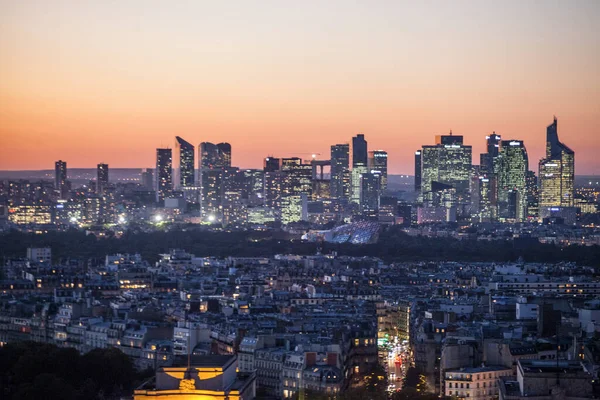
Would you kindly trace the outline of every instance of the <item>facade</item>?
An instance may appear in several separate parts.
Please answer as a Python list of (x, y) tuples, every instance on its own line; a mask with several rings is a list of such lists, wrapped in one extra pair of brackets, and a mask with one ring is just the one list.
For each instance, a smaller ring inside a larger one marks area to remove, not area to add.
[(99, 195), (103, 194), (109, 182), (109, 168), (108, 164), (101, 163), (97, 165), (97, 179), (96, 186), (97, 184), (96, 190)]
[[(471, 146), (463, 145), (463, 136), (450, 135), (442, 135), (436, 137), (436, 144), (423, 146), (422, 151), (422, 179), (421, 192), (424, 203), (433, 206), (439, 206), (440, 202), (435, 200), (433, 193), (440, 190), (436, 190), (436, 183), (440, 183), (456, 190), (456, 199), (452, 199), (452, 203), (459, 204), (466, 203), (469, 198), (469, 192), (472, 163), (471, 159), (472, 155), (472, 150)], [(444, 190), (441, 185), (437, 185), (437, 188)]]
[(421, 192), (422, 178), (422, 151), (418, 149), (415, 153), (414, 175), (415, 183), (415, 192), (419, 193)]
[(331, 145), (331, 185), (330, 189), (331, 193), (331, 198), (338, 199), (349, 199), (350, 183), (350, 163), (349, 154), (350, 146), (346, 144)]
[(254, 375), (244, 376), (238, 375), (236, 371), (237, 361), (236, 356), (201, 356), (192, 358), (191, 367), (162, 367), (157, 370), (155, 380), (147, 382), (134, 391), (134, 400), (153, 399), (169, 400), (188, 399), (225, 400), (229, 399), (246, 400), (252, 400), (256, 397), (255, 379)]
[(376, 171), (366, 173), (361, 175), (360, 207), (362, 215), (369, 217), (376, 217), (378, 213), (379, 207), (381, 189), (382, 175)]
[(540, 211), (552, 207), (574, 207), (574, 177), (575, 155), (574, 151), (558, 140), (557, 121), (555, 117), (553, 123), (547, 127), (546, 153), (546, 157), (540, 161), (539, 166), (540, 200)]
[(352, 138), (352, 161), (351, 184), (351, 203), (360, 204), (361, 175), (368, 172), (368, 159), (367, 142), (364, 137), (364, 134), (359, 134)]
[(176, 172), (175, 187), (178, 189), (189, 187), (193, 187), (195, 184), (195, 149), (193, 145), (176, 135), (175, 149), (174, 168), (175, 174)]
[(445, 378), (444, 395), (449, 397), (468, 398), (476, 400), (485, 400), (498, 398), (499, 386), (498, 382), (501, 377), (512, 376), (513, 372), (511, 368), (499, 366), (489, 366), (491, 367), (465, 368), (445, 372)]
[(64, 199), (66, 194), (67, 188), (67, 162), (65, 161), (59, 160), (55, 162), (55, 182), (54, 186), (55, 190), (59, 193), (60, 198)]
[(172, 171), (172, 150), (167, 148), (158, 148), (156, 154), (156, 179), (155, 183), (156, 199), (157, 202), (161, 202), (171, 194), (173, 188)]
[(376, 171), (380, 173), (381, 179), (381, 192), (385, 192), (387, 189), (387, 178), (388, 152), (381, 150), (369, 151), (368, 166), (368, 171), (371, 172)]
[(499, 156), (498, 187), (499, 216), (502, 220), (523, 221), (527, 218), (527, 173), (529, 169), (528, 158), (527, 152), (523, 141), (517, 140), (502, 140)]

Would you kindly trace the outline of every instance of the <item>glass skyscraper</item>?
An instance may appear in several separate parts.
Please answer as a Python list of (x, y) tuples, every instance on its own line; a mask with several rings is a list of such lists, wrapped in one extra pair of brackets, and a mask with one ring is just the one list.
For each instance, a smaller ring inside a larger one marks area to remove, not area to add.
[(574, 164), (575, 152), (558, 140), (557, 121), (556, 116), (552, 124), (547, 127), (546, 157), (540, 161), (538, 178), (540, 183), (540, 213), (543, 213), (544, 209), (555, 207), (574, 207)]
[[(430, 202), (434, 199), (433, 193), (435, 188), (450, 186), (454, 189), (456, 197), (455, 202), (464, 203), (468, 200), (469, 196), (470, 181), (472, 166), (472, 147), (463, 144), (463, 137), (451, 134), (436, 136), (436, 145), (426, 145), (422, 147), (422, 162), (421, 191), (424, 202)], [(440, 183), (444, 185), (435, 185), (435, 183)], [(436, 206), (440, 204), (428, 204)]]
[(529, 169), (528, 155), (523, 141), (519, 140), (502, 140), (500, 150), (498, 157), (498, 193), (499, 215), (500, 219), (507, 220), (522, 221), (526, 219), (527, 215), (527, 173)]
[(175, 180), (177, 189), (195, 186), (195, 149), (193, 145), (176, 135), (175, 151), (176, 151), (174, 162), (174, 169), (177, 175)]
[(369, 151), (368, 164), (368, 171), (372, 173), (372, 172), (376, 171), (380, 173), (381, 181), (380, 189), (383, 193), (387, 188), (387, 178), (388, 174), (387, 170), (388, 158), (388, 152), (381, 150)]
[(337, 199), (349, 199), (350, 187), (349, 183), (350, 177), (350, 171), (349, 167), (350, 163), (349, 156), (350, 147), (349, 144), (337, 144), (331, 146), (331, 167), (330, 171), (331, 175), (331, 197)]
[(109, 181), (109, 169), (108, 164), (104, 164), (102, 163), (97, 165), (97, 181), (96, 186), (97, 184), (96, 190), (99, 195), (103, 194)]
[(368, 159), (367, 142), (364, 138), (364, 134), (359, 134), (352, 138), (352, 161), (351, 184), (351, 203), (360, 204), (361, 179), (361, 175), (368, 172)]
[(156, 170), (155, 183), (156, 199), (158, 203), (162, 201), (171, 194), (173, 186), (172, 183), (172, 150), (168, 148), (159, 148), (156, 152)]

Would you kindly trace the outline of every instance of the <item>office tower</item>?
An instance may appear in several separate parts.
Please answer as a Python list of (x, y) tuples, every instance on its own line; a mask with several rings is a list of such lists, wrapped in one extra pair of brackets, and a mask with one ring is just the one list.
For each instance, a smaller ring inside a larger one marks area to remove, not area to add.
[(360, 205), (361, 175), (368, 172), (368, 157), (367, 144), (363, 134), (359, 134), (352, 138), (352, 153), (353, 157), (352, 160), (351, 183), (351, 202)]
[[(329, 199), (331, 198), (331, 180), (326, 178), (325, 174), (325, 170), (329, 167), (330, 171), (331, 164), (331, 160), (320, 160), (312, 159), (310, 163), (312, 170), (312, 187), (311, 191), (312, 195), (312, 200)], [(329, 177), (331, 179), (331, 172)]]
[(387, 169), (388, 155), (386, 151), (381, 150), (369, 151), (368, 164), (368, 171), (371, 172), (376, 171), (380, 173), (381, 179), (381, 191), (384, 192), (387, 190)]
[(97, 194), (102, 195), (107, 186), (109, 182), (109, 169), (108, 164), (104, 164), (102, 163), (97, 165), (97, 180), (96, 184)]
[(180, 137), (176, 135), (174, 165), (175, 179), (175, 187), (178, 189), (189, 187), (193, 187), (195, 184), (195, 150), (194, 146)]
[[(436, 145), (424, 145), (422, 148), (422, 162), (421, 193), (424, 202), (432, 206), (437, 206), (440, 204), (435, 204), (433, 193), (437, 191), (442, 191), (446, 192), (443, 197), (448, 200), (449, 187), (454, 189), (456, 198), (452, 202), (456, 204), (467, 204), (469, 197), (469, 189), (472, 165), (472, 147), (463, 144), (463, 136), (455, 135), (450, 134), (436, 136)], [(436, 185), (437, 182), (442, 185)]]
[(331, 171), (330, 169), (331, 178), (330, 187), (331, 197), (335, 199), (348, 199), (350, 192), (350, 184), (349, 186), (350, 175), (349, 144), (337, 144), (331, 146)]
[(220, 169), (206, 169), (201, 171), (202, 173), (202, 185), (201, 208), (201, 215), (206, 218), (215, 219), (219, 219), (221, 202), (221, 187), (223, 180), (224, 170)]
[(352, 163), (353, 167), (358, 165), (367, 166), (368, 160), (367, 142), (364, 137), (364, 134), (359, 134), (352, 138), (352, 152), (353, 156)]
[(281, 206), (282, 190), (283, 183), (285, 176), (284, 172), (277, 170), (272, 171), (265, 171), (264, 180), (264, 205), (278, 210)]
[(156, 178), (155, 182), (156, 200), (158, 202), (163, 202), (165, 198), (171, 194), (173, 188), (172, 183), (172, 150), (168, 148), (160, 148), (156, 150)]
[(480, 174), (477, 177), (477, 194), (476, 199), (472, 199), (472, 201), (477, 201), (478, 206), (476, 212), (478, 222), (491, 222), (496, 220), (498, 211), (497, 200), (497, 180), (494, 178), (490, 178), (489, 174)]
[(308, 197), (304, 194), (296, 194), (298, 195), (293, 195), (282, 197), (281, 202), (281, 221), (284, 226), (290, 223), (302, 221), (306, 221), (308, 218)]
[(231, 167), (231, 156), (232, 152), (230, 143), (223, 143), (215, 144), (208, 142), (201, 142), (199, 148), (199, 169), (215, 169)]
[(558, 140), (557, 125), (557, 120), (555, 116), (553, 123), (547, 127), (546, 157), (539, 162), (539, 172), (538, 177), (540, 184), (540, 216), (544, 217), (545, 210), (552, 207), (574, 207), (574, 160), (575, 156), (574, 151)]
[(225, 227), (237, 229), (246, 225), (248, 216), (247, 207), (242, 198), (240, 191), (225, 191), (223, 195), (222, 208), (222, 222)]
[(395, 224), (398, 207), (398, 200), (396, 197), (388, 196), (381, 196), (379, 199), (378, 222), (386, 224)]
[(264, 202), (264, 189), (265, 173), (263, 170), (255, 169), (242, 170), (243, 182), (244, 180), (243, 187), (242, 198), (248, 200), (248, 205), (255, 206), (262, 205)]
[(528, 166), (528, 156), (523, 141), (519, 140), (502, 140), (500, 150), (498, 157), (498, 195), (499, 217), (504, 220), (522, 221), (526, 219), (527, 215), (527, 194), (526, 185)]
[(414, 180), (415, 178), (415, 192), (419, 193), (421, 192), (422, 178), (422, 151), (418, 149), (415, 153)]
[(65, 161), (59, 160), (55, 162), (55, 183), (54, 187), (57, 192), (62, 200), (66, 195), (67, 189), (67, 162)]
[(501, 136), (493, 132), (492, 134), (486, 137), (486, 148), (487, 152), (480, 154), (480, 163), (481, 173), (486, 174), (491, 174), (496, 172), (494, 169), (494, 163), (499, 154), (500, 148)]
[(539, 216), (539, 192), (538, 179), (534, 171), (527, 171), (527, 177), (526, 181), (527, 191), (527, 214), (528, 219), (536, 220)]
[(229, 167), (231, 167), (232, 152), (231, 145), (228, 143), (220, 143), (216, 145), (219, 150), (222, 162), (224, 168)]
[(153, 170), (149, 168), (147, 168), (141, 172), (141, 185), (147, 190), (154, 190), (154, 185)]
[(82, 222), (89, 225), (97, 224), (102, 222), (102, 200), (97, 196), (90, 196), (83, 199), (82, 214)]
[(224, 181), (228, 183), (229, 179), (224, 170), (231, 167), (231, 146), (227, 143), (214, 144), (209, 142), (202, 142), (199, 147), (199, 177), (201, 189), (200, 207), (202, 216), (208, 218), (220, 218), (221, 210), (221, 202), (224, 191), (221, 186)]
[(282, 196), (298, 195), (303, 194), (307, 195), (309, 198), (312, 194), (312, 172), (313, 168), (311, 164), (307, 164), (302, 162), (301, 158), (295, 157), (290, 158), (282, 158), (281, 170), (284, 174), (284, 179), (282, 187)]
[(377, 217), (379, 208), (382, 174), (377, 171), (363, 173), (360, 179), (361, 183), (360, 200), (360, 211), (363, 216), (371, 218)]
[(271, 157), (266, 157), (264, 160), (264, 171), (267, 172), (272, 172), (280, 170), (281, 166), (281, 161), (279, 158)]

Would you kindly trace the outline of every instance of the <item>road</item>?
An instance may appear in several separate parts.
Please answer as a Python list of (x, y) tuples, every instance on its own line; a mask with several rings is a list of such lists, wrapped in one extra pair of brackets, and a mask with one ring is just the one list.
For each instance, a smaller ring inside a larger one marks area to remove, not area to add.
[(388, 373), (388, 384), (389, 382), (388, 390), (392, 392), (401, 390), (403, 379), (408, 365), (410, 361), (409, 358), (409, 348), (407, 343), (403, 344), (399, 342), (392, 342), (390, 344), (390, 350), (387, 356), (386, 369)]

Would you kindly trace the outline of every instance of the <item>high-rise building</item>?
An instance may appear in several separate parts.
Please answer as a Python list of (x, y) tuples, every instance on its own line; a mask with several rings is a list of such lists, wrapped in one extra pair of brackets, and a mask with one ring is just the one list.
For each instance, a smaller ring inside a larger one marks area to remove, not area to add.
[(527, 218), (533, 220), (537, 220), (539, 216), (539, 191), (538, 180), (535, 172), (531, 171), (527, 171), (527, 178), (526, 182), (527, 188)]
[(227, 143), (214, 144), (209, 142), (202, 142), (199, 147), (199, 178), (201, 189), (201, 198), (200, 205), (202, 217), (213, 219), (220, 218), (222, 198), (225, 190), (220, 186), (225, 182), (230, 182), (233, 174), (228, 174), (224, 171), (231, 167), (231, 145)]
[(387, 190), (387, 179), (388, 171), (387, 173), (388, 156), (388, 152), (381, 150), (369, 151), (368, 164), (368, 171), (371, 172), (376, 171), (380, 173), (381, 181), (381, 191), (384, 192)]
[(487, 152), (480, 155), (480, 169), (481, 173), (486, 174), (490, 174), (495, 173), (494, 167), (494, 163), (499, 154), (500, 148), (501, 136), (493, 132), (492, 134), (486, 137), (486, 148)]
[(55, 162), (55, 183), (54, 188), (59, 194), (60, 198), (64, 198), (67, 190), (67, 162), (65, 161), (59, 160)]
[(156, 152), (156, 177), (155, 184), (156, 198), (157, 202), (161, 202), (171, 194), (173, 188), (172, 179), (172, 150), (168, 148), (159, 148)]
[(243, 181), (243, 185), (242, 198), (248, 200), (248, 205), (257, 206), (264, 204), (264, 191), (265, 171), (258, 169), (248, 169), (242, 171)]
[(199, 148), (199, 169), (217, 169), (231, 167), (231, 145), (228, 143), (223, 143), (215, 144), (208, 142), (201, 142)]
[(306, 194), (309, 198), (312, 194), (312, 175), (313, 167), (311, 164), (303, 163), (301, 158), (295, 157), (290, 158), (282, 158), (281, 170), (285, 175), (282, 188), (282, 196)]
[(103, 194), (105, 189), (109, 182), (109, 168), (108, 164), (101, 163), (97, 165), (97, 176), (96, 189), (98, 194), (101, 195)]
[(379, 208), (382, 174), (376, 170), (372, 172), (368, 172), (361, 175), (360, 207), (361, 215), (372, 218), (377, 217)]
[(421, 192), (422, 178), (422, 151), (418, 149), (415, 153), (414, 179), (415, 181), (415, 192), (419, 193)]
[(498, 157), (498, 195), (499, 217), (504, 220), (524, 221), (527, 216), (527, 173), (529, 165), (527, 152), (523, 141), (519, 140), (502, 140), (500, 150)]
[(308, 220), (308, 200), (306, 194), (297, 194), (299, 195), (294, 195), (282, 197), (281, 202), (281, 221), (284, 225), (295, 222), (304, 221)]
[(349, 186), (350, 175), (349, 144), (337, 144), (331, 146), (331, 168), (330, 172), (331, 176), (331, 181), (330, 185), (331, 197), (335, 199), (348, 199), (350, 192), (350, 184)]
[(351, 191), (350, 198), (351, 202), (360, 205), (361, 175), (368, 172), (368, 151), (367, 142), (364, 138), (364, 134), (359, 134), (352, 138), (352, 154), (353, 156), (352, 160), (351, 183)]
[(574, 165), (575, 152), (558, 140), (557, 121), (556, 116), (552, 124), (547, 127), (546, 157), (539, 162), (539, 173), (538, 177), (540, 184), (540, 216), (544, 218), (544, 211), (552, 207), (574, 207)]
[(364, 134), (359, 134), (352, 138), (352, 155), (353, 153), (352, 163), (353, 167), (358, 165), (367, 166), (368, 162), (368, 153), (367, 142), (364, 137)]
[(195, 149), (193, 145), (176, 135), (174, 165), (175, 179), (175, 187), (178, 189), (189, 187), (193, 187), (195, 184)]
[[(449, 134), (436, 136), (436, 145), (426, 145), (422, 147), (422, 163), (421, 192), (424, 203), (432, 203), (433, 199), (432, 194), (437, 191), (432, 189), (436, 186), (446, 193), (454, 192), (456, 198), (453, 202), (459, 204), (463, 204), (468, 203), (471, 172), (472, 168), (472, 147), (468, 145), (463, 145), (463, 136)], [(447, 186), (453, 187), (454, 191), (450, 191)], [(433, 206), (437, 206), (440, 204), (428, 204)], [(436, 182), (443, 185), (434, 185)], [(445, 202), (448, 196), (444, 196)]]
[(266, 157), (264, 160), (264, 171), (267, 172), (272, 172), (277, 171), (281, 169), (281, 159), (273, 157)]
[(147, 190), (154, 190), (154, 185), (153, 170), (149, 168), (147, 168), (141, 172), (141, 185)]

